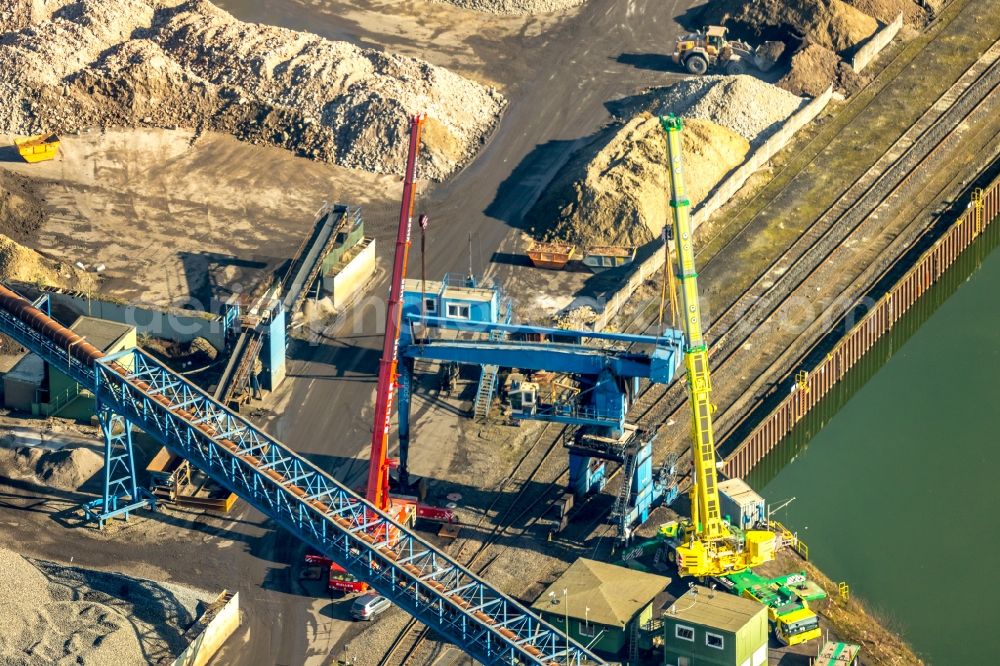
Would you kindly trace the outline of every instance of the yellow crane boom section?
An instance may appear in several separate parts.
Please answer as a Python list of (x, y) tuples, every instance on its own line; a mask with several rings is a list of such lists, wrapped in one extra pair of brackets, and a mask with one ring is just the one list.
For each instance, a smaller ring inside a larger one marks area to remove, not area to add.
[(692, 408), (693, 483), (691, 501), (691, 522), (696, 535), (709, 540), (726, 538), (729, 534), (728, 524), (721, 517), (717, 482), (714, 435), (712, 422), (711, 381), (707, 349), (703, 336), (693, 244), (693, 239), (689, 216), (690, 203), (686, 195), (683, 173), (680, 118), (669, 116), (660, 119), (666, 134), (669, 164), (674, 233), (678, 265), (677, 276), (680, 284), (682, 313), (681, 324), (686, 340), (684, 355), (687, 374), (688, 390)]
[(690, 204), (686, 196), (683, 179), (681, 135), (681, 120), (673, 116), (661, 118), (667, 140), (674, 236), (678, 260), (677, 276), (681, 284), (681, 324), (686, 337), (684, 354), (687, 373), (687, 386), (692, 409), (693, 482), (690, 490), (691, 506), (691, 520), (661, 525), (662, 534), (676, 543), (673, 552), (680, 575), (703, 578), (723, 576), (739, 572), (774, 559), (775, 535), (769, 531), (745, 531), (731, 527), (721, 515), (717, 478), (712, 418), (714, 407), (711, 401), (711, 383), (707, 347), (703, 334), (693, 247), (693, 237), (689, 219)]

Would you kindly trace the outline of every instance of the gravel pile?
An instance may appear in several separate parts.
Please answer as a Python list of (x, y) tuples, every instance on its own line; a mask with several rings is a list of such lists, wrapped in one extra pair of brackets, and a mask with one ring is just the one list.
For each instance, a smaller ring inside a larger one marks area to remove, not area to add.
[(0, 474), (6, 477), (24, 479), (45, 487), (68, 491), (77, 491), (90, 480), (98, 476), (103, 466), (103, 455), (87, 448), (69, 445), (54, 451), (32, 446), (21, 446), (10, 448), (3, 448), (0, 441)]
[(463, 8), (496, 14), (515, 15), (529, 15), (556, 12), (573, 8), (581, 5), (587, 0), (433, 0), (436, 2), (453, 5)]
[(12, 102), (0, 109), (0, 132), (25, 133), (43, 128), (64, 132), (91, 126), (181, 126), (227, 132), (252, 143), (280, 145), (309, 157), (379, 173), (399, 173), (405, 160), (409, 116), (425, 111), (430, 118), (422, 156), (421, 177), (443, 178), (472, 158), (496, 124), (506, 101), (495, 91), (428, 63), (286, 29), (241, 22), (206, 0), (178, 3), (165, 0), (78, 0), (42, 21), (0, 40), (0, 89), (14, 93)]
[(51, 17), (52, 13), (60, 9), (72, 0), (5, 0), (0, 5), (0, 35), (6, 32), (20, 30), (28, 26)]
[[(643, 114), (619, 127), (612, 127), (601, 139), (572, 159), (556, 177), (528, 216), (536, 231), (547, 229), (546, 239), (565, 240), (587, 247), (597, 245), (641, 245), (658, 237), (669, 218), (669, 186), (665, 136), (657, 118)], [(687, 194), (693, 206), (698, 204), (729, 170), (742, 163), (750, 147), (746, 139), (726, 128), (704, 120), (685, 120), (682, 137)]]
[(30, 0), (9, 0), (9, 4), (7, 3), (0, 7), (0, 34), (7, 32), (20, 30), (31, 24), (32, 18), (31, 4)]
[(597, 314), (590, 306), (583, 306), (561, 312), (554, 317), (553, 327), (568, 330), (583, 330), (591, 328), (591, 326), (597, 319)]
[(0, 633), (0, 663), (38, 666), (79, 664), (99, 666), (171, 662), (184, 647), (183, 633), (195, 620), (208, 599), (205, 594), (189, 589), (116, 574), (65, 566), (49, 562), (29, 560), (8, 550), (0, 550), (0, 621), (6, 629)]
[(687, 79), (668, 87), (653, 89), (643, 96), (642, 109), (657, 115), (672, 113), (685, 117), (706, 120), (731, 130), (755, 144), (764, 140), (803, 104), (803, 99), (786, 91), (748, 75), (735, 76), (706, 76)]
[(886, 24), (892, 22), (901, 11), (904, 16), (904, 23), (920, 27), (926, 23), (932, 10), (919, 0), (844, 0), (848, 4)]

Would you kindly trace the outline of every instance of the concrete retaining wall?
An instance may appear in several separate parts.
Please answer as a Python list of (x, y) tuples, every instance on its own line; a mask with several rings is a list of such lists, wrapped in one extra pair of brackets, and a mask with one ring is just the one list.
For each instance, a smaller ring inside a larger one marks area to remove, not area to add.
[(875, 59), (875, 58), (895, 37), (901, 28), (903, 23), (903, 15), (901, 11), (894, 21), (875, 33), (855, 54), (852, 59), (851, 65), (855, 72), (860, 72)]
[[(696, 229), (732, 197), (758, 169), (774, 157), (792, 138), (801, 128), (819, 115), (829, 102), (833, 93), (832, 84), (825, 92), (812, 100), (789, 118), (777, 132), (770, 137), (746, 159), (742, 165), (731, 172), (692, 213), (691, 220), (692, 230)], [(665, 261), (661, 243), (657, 242), (658, 250), (636, 267), (624, 286), (612, 295), (594, 324), (594, 330), (602, 330), (616, 317), (621, 307), (643, 283), (661, 270)]]
[(323, 285), (335, 310), (340, 310), (348, 306), (374, 275), (376, 268), (376, 244), (374, 239), (370, 239), (364, 249), (333, 275), (326, 275), (323, 279)]
[[(218, 349), (225, 349), (225, 330), (222, 318), (209, 313), (132, 305), (88, 297), (84, 294), (53, 289), (44, 289), (50, 296), (53, 306), (64, 307), (79, 315), (91, 316), (134, 326), (140, 335), (145, 334), (182, 343), (188, 343), (196, 337), (205, 338)], [(18, 285), (21, 293), (36, 295), (41, 291), (36, 287)]]
[(240, 623), (239, 602), (238, 591), (226, 600), (228, 594), (224, 592), (217, 601), (187, 633), (190, 634), (190, 642), (188, 646), (174, 662), (171, 666), (203, 666), (211, 660), (222, 645), (234, 632)]

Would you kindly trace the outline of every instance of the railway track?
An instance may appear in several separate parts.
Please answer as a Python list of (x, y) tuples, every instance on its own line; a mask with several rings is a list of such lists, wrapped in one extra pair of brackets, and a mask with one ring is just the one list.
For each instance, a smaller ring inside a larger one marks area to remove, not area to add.
[[(783, 253), (712, 322), (707, 333), (712, 341), (710, 353), (716, 373), (724, 368), (731, 357), (773, 313), (796, 296), (821, 265), (830, 260), (846, 242), (855, 240), (856, 233), (869, 216), (897, 193), (913, 174), (933, 160), (938, 152), (955, 140), (964, 123), (984, 106), (996, 91), (1000, 80), (1000, 41), (963, 74), (881, 157), (828, 207), (816, 222)], [(687, 399), (682, 382), (675, 382), (669, 385), (650, 385), (634, 403), (631, 420), (648, 429), (676, 415)]]
[[(800, 293), (822, 265), (833, 259), (844, 245), (853, 241), (873, 213), (902, 191), (913, 175), (933, 161), (937, 154), (957, 141), (963, 125), (982, 112), (1000, 88), (1000, 40), (958, 78), (947, 91), (880, 156), (878, 160), (838, 196), (809, 229), (768, 266), (711, 324), (707, 331), (714, 369), (718, 372), (727, 367), (735, 352), (780, 308)], [(485, 572), (508, 547), (492, 552), (495, 545), (513, 524), (532, 512), (536, 517), (520, 529), (523, 534), (546, 513), (536, 508), (565, 475), (565, 469), (538, 494), (538, 498), (513, 515), (542, 465), (560, 447), (568, 429), (564, 425), (548, 442), (548, 448), (488, 536), (478, 546), (465, 565), (479, 574)], [(629, 420), (648, 430), (679, 414), (687, 398), (683, 382), (676, 381), (669, 385), (649, 384), (634, 402)], [(407, 664), (427, 637), (428, 629), (414, 620), (408, 621), (378, 665)], [(476, 524), (481, 525), (502, 496), (498, 496)], [(535, 444), (541, 444), (553, 424), (546, 425)], [(751, 231), (748, 224), (725, 244)], [(639, 328), (645, 330), (657, 322), (655, 315)], [(490, 556), (478, 569), (474, 568), (488, 552)], [(511, 476), (516, 475), (527, 454)], [(821, 151), (806, 164), (812, 164)], [(729, 433), (720, 433), (720, 441)]]
[[(516, 494), (495, 522), (493, 527), (463, 564), (467, 568), (481, 575), (508, 549), (507, 545), (494, 552), (494, 548), (511, 527), (533, 513), (535, 517), (521, 528), (521, 534), (525, 533), (547, 513), (548, 504), (542, 512), (537, 509), (538, 505), (546, 501), (554, 489), (561, 487), (561, 481), (568, 469), (563, 469), (545, 485), (526, 500), (531, 485), (554, 452), (561, 447), (562, 439), (569, 430), (568, 426), (548, 422), (533, 443), (518, 462), (509, 478), (514, 479), (537, 445), (548, 441), (547, 449), (528, 474), (521, 479)], [(379, 662), (378, 666), (400, 665), (407, 664), (423, 643), (429, 632), (428, 628), (414, 618), (410, 618), (393, 641), (389, 649)], [(497, 489), (497, 495), (472, 528), (480, 528), (504, 496), (500, 494), (507, 484), (501, 484)], [(548, 440), (544, 439), (551, 429), (557, 432)], [(471, 543), (472, 539), (465, 539), (462, 548), (467, 543)], [(483, 561), (488, 553), (490, 558)]]

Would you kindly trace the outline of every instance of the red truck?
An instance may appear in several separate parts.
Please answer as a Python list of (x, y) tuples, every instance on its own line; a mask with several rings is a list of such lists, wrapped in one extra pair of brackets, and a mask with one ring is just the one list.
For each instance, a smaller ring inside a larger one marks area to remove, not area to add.
[(346, 594), (353, 593), (361, 593), (368, 590), (368, 584), (358, 580), (341, 567), (327, 558), (320, 555), (312, 554), (305, 555), (305, 563), (310, 566), (317, 566), (328, 569), (329, 574), (328, 581), (328, 590), (331, 592), (342, 592)]

